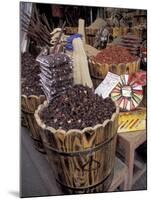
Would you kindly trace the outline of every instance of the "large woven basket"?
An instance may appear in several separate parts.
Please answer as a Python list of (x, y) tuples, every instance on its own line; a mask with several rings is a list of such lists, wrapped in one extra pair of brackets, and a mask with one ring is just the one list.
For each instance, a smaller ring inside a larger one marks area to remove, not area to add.
[(117, 108), (115, 113), (112, 115), (111, 119), (106, 120), (103, 124), (98, 124), (93, 127), (87, 127), (81, 130), (74, 129), (67, 131), (60, 129), (57, 130), (52, 127), (46, 126), (41, 119), (40, 114), (44, 108), (48, 106), (47, 100), (41, 105), (39, 106), (35, 113), (35, 117), (38, 124), (41, 130), (40, 132), (43, 142), (50, 164), (54, 171), (56, 177), (56, 181), (62, 186), (63, 192), (71, 194), (77, 193), (81, 193), (102, 192), (107, 191), (112, 181), (114, 165), (116, 144), (116, 140), (118, 124), (118, 117), (119, 109)]
[(23, 95), (21, 97), (21, 112), (22, 112), (25, 119), (24, 120), (27, 124), (30, 132), (30, 136), (31, 136), (34, 142), (36, 149), (41, 152), (44, 152), (44, 150), (41, 138), (39, 132), (39, 128), (35, 119), (34, 116), (35, 111), (40, 104), (42, 104), (45, 99), (45, 96), (43, 95), (38, 96), (32, 95), (29, 96)]

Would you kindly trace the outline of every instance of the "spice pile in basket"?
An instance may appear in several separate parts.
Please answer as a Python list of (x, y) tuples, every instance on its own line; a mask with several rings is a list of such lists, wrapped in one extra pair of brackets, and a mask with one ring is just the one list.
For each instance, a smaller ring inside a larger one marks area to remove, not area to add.
[(38, 62), (36, 62), (35, 58), (29, 53), (22, 53), (21, 56), (21, 93), (24, 95), (28, 95), (26, 96), (33, 95), (42, 95), (44, 94), (39, 83), (40, 83), (40, 79), (38, 75), (40, 72), (40, 70)]
[(133, 62), (139, 59), (137, 58), (139, 57), (130, 54), (128, 50), (126, 50), (126, 48), (118, 46), (119, 45), (114, 45), (110, 46), (105, 49), (104, 49), (98, 53), (94, 59), (97, 62), (103, 64), (113, 64), (126, 63)]
[(56, 129), (60, 128), (65, 130), (74, 129), (82, 129), (86, 127), (94, 126), (97, 124), (102, 124), (105, 120), (110, 119), (112, 115), (116, 110), (115, 104), (114, 104), (110, 98), (102, 99), (102, 97), (101, 97), (96, 94), (94, 94), (93, 90), (88, 87), (87, 87), (80, 85), (74, 85), (74, 86), (68, 89), (55, 98), (49, 103), (48, 107), (44, 108), (40, 115), (41, 115), (41, 118), (46, 125), (52, 127)]

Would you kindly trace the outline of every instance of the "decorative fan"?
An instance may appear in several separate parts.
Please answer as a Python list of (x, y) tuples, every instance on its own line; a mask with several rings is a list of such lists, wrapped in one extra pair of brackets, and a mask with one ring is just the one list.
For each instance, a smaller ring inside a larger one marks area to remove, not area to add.
[(121, 75), (120, 77), (120, 81), (114, 89), (112, 90), (111, 95), (112, 100), (116, 102), (119, 106), (121, 110), (126, 111), (132, 110), (136, 108), (141, 102), (143, 98), (143, 90), (142, 86), (135, 82), (131, 75)]

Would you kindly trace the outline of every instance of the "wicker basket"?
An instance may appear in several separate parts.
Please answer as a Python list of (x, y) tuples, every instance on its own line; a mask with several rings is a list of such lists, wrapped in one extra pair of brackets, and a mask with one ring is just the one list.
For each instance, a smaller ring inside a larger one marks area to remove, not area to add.
[[(96, 34), (98, 30), (99, 29), (94, 29), (86, 27), (85, 29), (86, 37), (86, 43), (93, 46), (95, 39)], [(78, 31), (78, 27), (66, 27), (66, 33), (67, 35), (71, 35), (77, 33)]]
[(112, 28), (113, 38), (120, 37), (127, 34), (129, 30), (129, 28), (127, 27), (114, 27)]
[(36, 149), (41, 152), (44, 153), (44, 150), (41, 138), (39, 132), (39, 128), (34, 117), (34, 113), (37, 108), (40, 104), (42, 104), (45, 99), (45, 96), (43, 95), (38, 96), (32, 95), (29, 96), (23, 95), (21, 97), (21, 111), (24, 115), (25, 121), (27, 122), (29, 130), (30, 130), (30, 135), (32, 138), (34, 142)]
[(132, 74), (138, 71), (140, 67), (140, 59), (139, 59), (136, 61), (124, 64), (125, 63), (115, 64), (101, 64), (95, 61), (94, 61), (93, 57), (90, 57), (89, 60), (89, 67), (90, 73), (92, 77), (100, 77), (100, 79), (106, 78), (105, 77), (109, 71), (116, 74), (120, 75), (125, 74)]
[(61, 129), (56, 130), (52, 127), (47, 126), (41, 121), (40, 114), (44, 108), (48, 106), (47, 100), (43, 104), (39, 106), (35, 113), (35, 117), (38, 124), (41, 129), (40, 133), (42, 138), (45, 149), (52, 168), (53, 168), (56, 177), (56, 181), (62, 186), (63, 191), (70, 194), (79, 193), (103, 192), (108, 190), (112, 180), (113, 174), (115, 155), (116, 144), (116, 140), (118, 124), (118, 117), (119, 109), (117, 108), (111, 119), (106, 120), (103, 124), (98, 124), (93, 127), (88, 127), (81, 130), (72, 129), (67, 132)]
[(140, 26), (135, 26), (131, 28), (131, 30), (132, 34), (136, 36), (141, 39), (143, 38), (143, 35), (145, 28), (144, 28)]

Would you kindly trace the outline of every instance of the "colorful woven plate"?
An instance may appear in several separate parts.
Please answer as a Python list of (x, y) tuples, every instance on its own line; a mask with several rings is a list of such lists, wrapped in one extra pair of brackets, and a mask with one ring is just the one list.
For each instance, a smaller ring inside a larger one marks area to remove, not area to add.
[(112, 90), (111, 95), (112, 100), (116, 102), (119, 106), (121, 110), (126, 111), (132, 110), (136, 108), (139, 105), (143, 98), (143, 90), (142, 86), (137, 84), (137, 83), (133, 81), (132, 77), (129, 75), (121, 75), (120, 77), (120, 81), (114, 89)]

